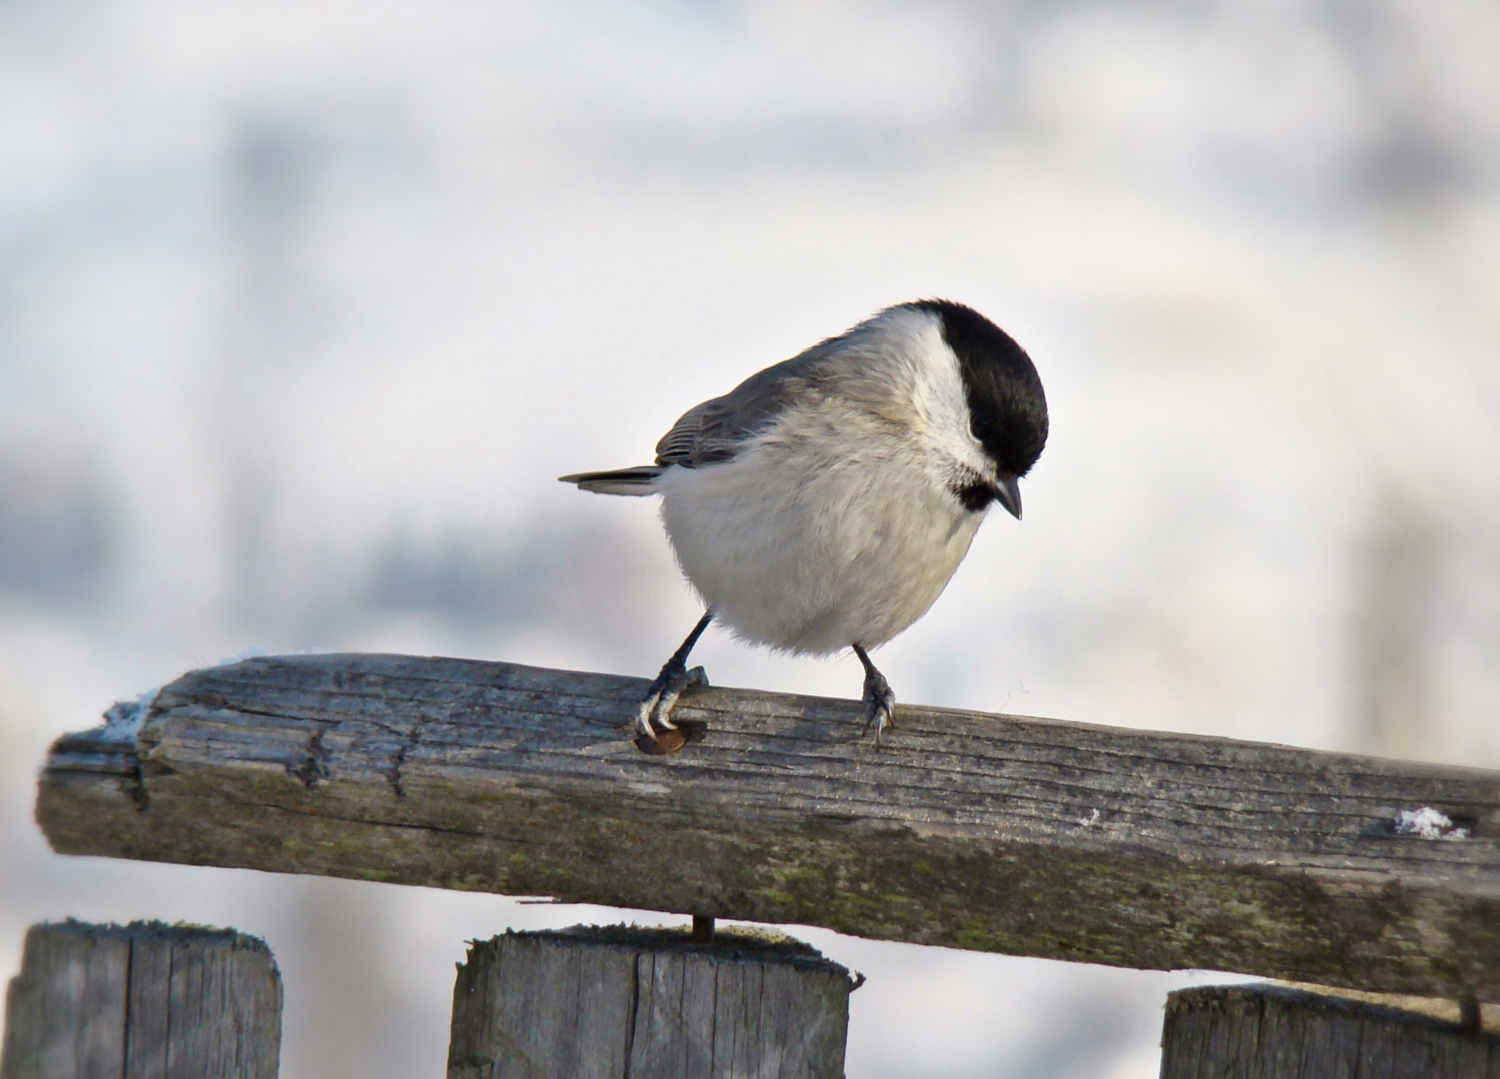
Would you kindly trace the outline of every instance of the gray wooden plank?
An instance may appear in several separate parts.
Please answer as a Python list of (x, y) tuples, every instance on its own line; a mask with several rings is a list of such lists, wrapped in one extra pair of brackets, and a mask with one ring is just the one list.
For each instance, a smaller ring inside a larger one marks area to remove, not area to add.
[(0, 1054), (0, 1079), (61, 1079), (86, 1076), (122, 1076), (126, 1050), (128, 983), (130, 952), (128, 940), (75, 930), (71, 924), (34, 926), (27, 932), (21, 969), (8, 986), (4, 1046)]
[(275, 1079), (279, 1059), (281, 986), (275, 963), (263, 942), (231, 931), (143, 922), (119, 927), (71, 922), (33, 926), (27, 935), (21, 972), (12, 980), (7, 996), (6, 1035), (0, 1067), (2, 1079)]
[[(859, 703), (714, 688), (685, 697), (677, 713), (696, 738), (676, 756), (645, 756), (622, 730), (645, 681), (467, 660), (373, 655), (258, 658), (188, 674), (159, 692), (132, 754), (85, 734), (59, 741), (40, 780), (37, 816), (56, 851), (330, 875), (825, 927), (862, 936), (1136, 967), (1224, 969), (1360, 989), (1500, 999), (1500, 774), (1204, 737), (904, 706), (889, 746), (876, 752), (863, 736)], [(1454, 823), (1442, 839), (1401, 832), (1401, 813), (1437, 809)]]
[(695, 942), (688, 933), (618, 926), (535, 933), (508, 933), (485, 942), (473, 942), (456, 980), (448, 1076), (456, 1079), (841, 1079), (847, 1030), (848, 972), (801, 943), (734, 930), (720, 933), (712, 942)]
[(1458, 1025), (1400, 1009), (1278, 986), (1240, 986), (1187, 989), (1169, 994), (1164, 1027), (1161, 1079), (1500, 1079), (1500, 1039), (1491, 1034), (1463, 1031)]
[(629, 1029), (634, 1009), (635, 955), (623, 949), (579, 950), (553, 935), (509, 936), (473, 943), (456, 979), (448, 1072), (450, 1079), (495, 1079), (512, 1076), (540, 1079), (546, 1076), (566, 1076), (581, 1079), (618, 1079), (626, 1074)]

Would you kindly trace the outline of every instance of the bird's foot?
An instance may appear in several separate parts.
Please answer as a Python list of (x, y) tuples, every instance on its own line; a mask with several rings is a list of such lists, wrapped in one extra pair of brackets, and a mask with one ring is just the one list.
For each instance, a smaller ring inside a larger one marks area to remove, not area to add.
[(862, 734), (868, 734), (871, 726), (875, 726), (874, 747), (880, 749), (882, 733), (889, 727), (895, 728), (893, 715), (895, 696), (885, 677), (871, 665), (867, 670), (863, 690), (863, 700), (866, 711), (866, 723)]
[(709, 684), (704, 668), (700, 666), (687, 669), (684, 662), (674, 656), (662, 669), (649, 688), (646, 696), (639, 705), (633, 726), (638, 730), (637, 745), (646, 752), (658, 754), (674, 752), (682, 747), (688, 739), (671, 719), (671, 713), (681, 695), (690, 688)]

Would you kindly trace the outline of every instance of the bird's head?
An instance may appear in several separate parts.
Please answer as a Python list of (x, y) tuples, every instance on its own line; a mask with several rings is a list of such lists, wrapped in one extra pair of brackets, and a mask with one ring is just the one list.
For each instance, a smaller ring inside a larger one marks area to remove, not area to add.
[(1031, 470), (1045, 446), (1049, 427), (1046, 399), (1039, 376), (1027, 353), (1005, 332), (971, 307), (945, 300), (923, 300), (911, 305), (938, 317), (943, 338), (958, 360), (968, 406), (970, 431), (994, 466), (996, 475), (979, 489), (971, 489), (965, 503), (975, 510), (995, 500), (1017, 519), (1021, 518), (1021, 502), (1018, 481)]

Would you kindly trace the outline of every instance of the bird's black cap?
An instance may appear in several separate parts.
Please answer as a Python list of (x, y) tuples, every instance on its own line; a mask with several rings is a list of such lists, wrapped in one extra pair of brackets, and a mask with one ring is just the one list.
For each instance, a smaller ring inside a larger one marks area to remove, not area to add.
[(972, 433), (1003, 474), (1021, 478), (1033, 467), (1045, 445), (1049, 427), (1047, 406), (1041, 380), (1029, 356), (1007, 333), (972, 308), (948, 300), (928, 299), (910, 305), (939, 316), (943, 338), (958, 358), (970, 413)]

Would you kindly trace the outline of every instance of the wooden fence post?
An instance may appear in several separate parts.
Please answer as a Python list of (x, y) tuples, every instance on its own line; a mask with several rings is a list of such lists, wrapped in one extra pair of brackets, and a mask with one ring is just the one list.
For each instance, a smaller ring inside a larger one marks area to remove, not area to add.
[(842, 1077), (851, 982), (848, 972), (806, 945), (774, 933), (723, 930), (706, 942), (682, 931), (618, 926), (507, 934), (473, 944), (456, 980), (448, 1079), (758, 1079), (838, 1079)]
[(71, 922), (35, 925), (27, 933), (21, 970), (8, 986), (4, 1045), (0, 1057), (0, 1079), (273, 1079), (278, 1071), (282, 993), (279, 971), (263, 941), (228, 930), (138, 922), (124, 926)]
[(1269, 985), (1190, 988), (1168, 994), (1160, 1079), (1500, 1079), (1500, 1038), (1414, 1012), (1361, 1001)]

